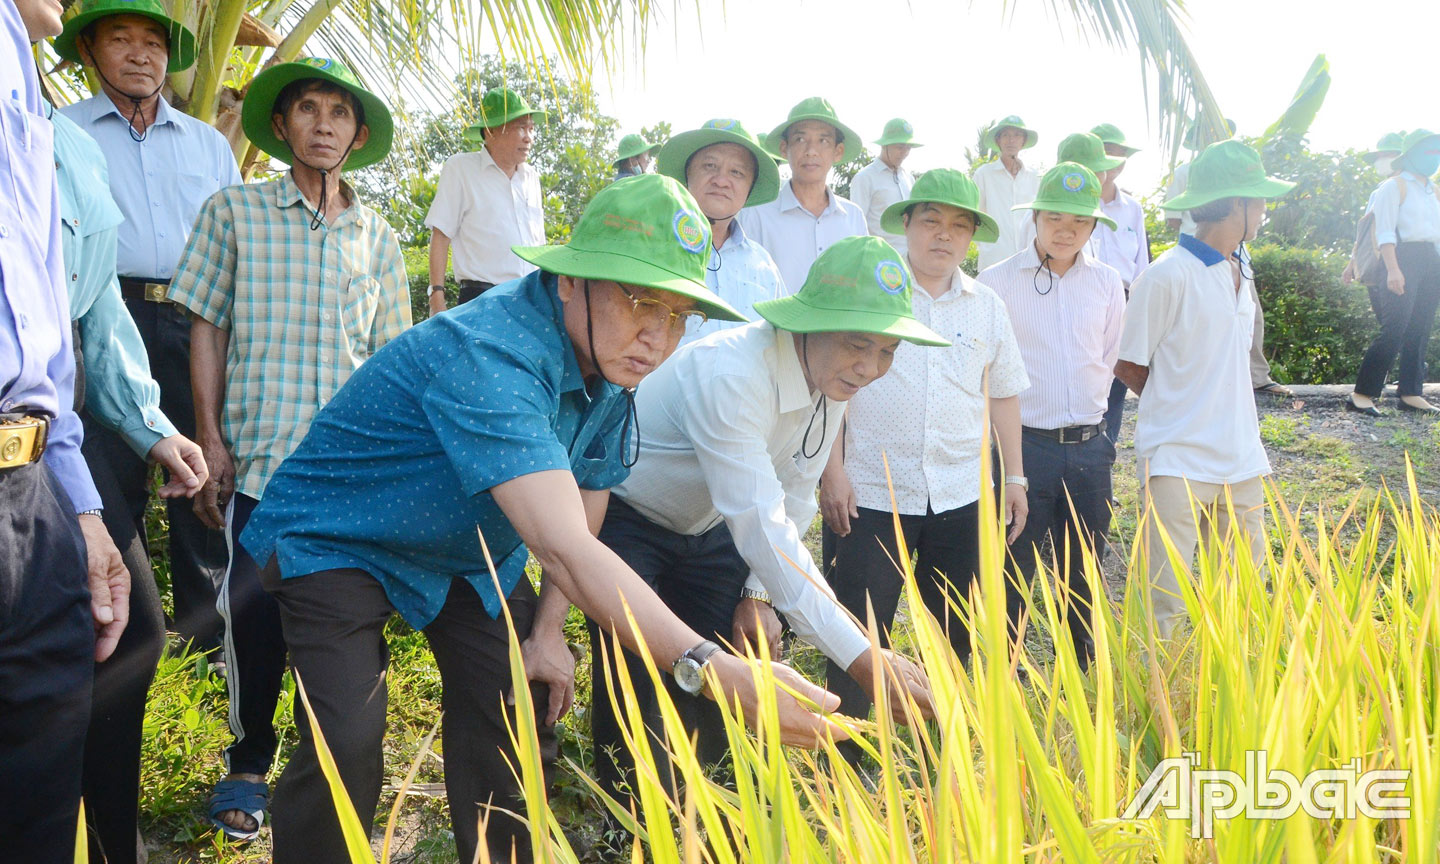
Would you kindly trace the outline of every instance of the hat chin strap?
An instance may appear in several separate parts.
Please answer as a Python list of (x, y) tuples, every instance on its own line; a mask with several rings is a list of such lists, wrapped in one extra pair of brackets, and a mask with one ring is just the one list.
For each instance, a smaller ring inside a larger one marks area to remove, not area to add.
[[(627, 402), (625, 419), (621, 432), (622, 447), (633, 427), (635, 434), (635, 442), (632, 456), (632, 450), (628, 448), (621, 454), (621, 465), (627, 469), (632, 468), (638, 461), (640, 450), (640, 431), (634, 393), (636, 388), (621, 388)], [(593, 320), (589, 279), (581, 279), (586, 305), (587, 349), (592, 367), (601, 380), (613, 386), (620, 386), (609, 380), (602, 369), (595, 352), (593, 337)]]
[(145, 97), (136, 97), (125, 94), (109, 80), (101, 68), (100, 64), (96, 62), (93, 67), (97, 75), (105, 85), (115, 92), (123, 95), (133, 103), (133, 111), (128, 119), (127, 131), (134, 142), (141, 143), (147, 139), (150, 126), (146, 126), (143, 130), (136, 132), (135, 125), (137, 120), (143, 124), (144, 120), (142, 110), (143, 104), (156, 96), (164, 86), (166, 76), (162, 74), (160, 84)]
[(324, 216), (328, 198), (328, 173), (333, 170), (339, 170), (350, 154), (358, 138), (359, 126), (351, 141), (333, 168), (327, 169), (316, 166), (302, 160), (284, 135), (280, 136), (282, 141), (291, 151), (291, 156), (294, 161), (318, 173), (321, 179), (321, 190), (318, 202), (309, 226), (310, 230), (317, 231), (324, 222)]
[[(828, 412), (827, 398), (822, 389), (820, 397), (812, 414), (802, 438), (801, 456), (807, 459), (811, 459), (818, 455), (828, 431)], [(818, 414), (822, 420), (821, 437), (814, 450), (807, 452), (810, 433), (813, 427), (814, 419)], [(806, 377), (811, 377), (810, 367), (808, 361), (808, 334), (801, 333), (802, 352), (802, 363)]]

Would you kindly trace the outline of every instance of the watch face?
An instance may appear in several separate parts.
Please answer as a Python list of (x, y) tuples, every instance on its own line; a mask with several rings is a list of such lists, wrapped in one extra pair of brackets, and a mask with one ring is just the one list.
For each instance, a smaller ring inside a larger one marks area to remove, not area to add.
[(686, 692), (692, 694), (698, 694), (703, 686), (702, 667), (688, 656), (679, 659), (674, 666), (673, 673), (677, 684)]

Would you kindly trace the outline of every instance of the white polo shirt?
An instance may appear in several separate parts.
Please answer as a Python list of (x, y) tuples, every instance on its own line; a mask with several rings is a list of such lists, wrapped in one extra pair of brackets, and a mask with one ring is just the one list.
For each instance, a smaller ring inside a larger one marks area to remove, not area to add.
[(545, 243), (542, 194), (538, 170), (523, 162), (512, 177), (497, 165), (487, 150), (483, 148), (477, 151), (457, 154), (447, 159), (442, 168), (434, 198), (425, 220), (426, 227), (437, 228), (451, 239), (453, 271), (457, 280), (472, 280), (500, 284), (526, 275), (537, 268), (510, 251), (513, 245), (541, 245)]
[(1260, 436), (1249, 368), (1249, 357), (1256, 308), (1250, 291), (1235, 288), (1232, 266), (1217, 251), (1190, 235), (1182, 235), (1180, 243), (1154, 261), (1131, 286), (1119, 356), (1127, 362), (1149, 367), (1149, 376), (1140, 398), (1135, 441), (1140, 476), (1166, 476), (1185, 477), (1196, 481), (1219, 484), (1239, 482), (1269, 473), (1270, 467)]
[(712, 334), (679, 349), (637, 388), (636, 405), (642, 451), (628, 478), (611, 492), (651, 521), (671, 531), (694, 536), (726, 523), (737, 549), (752, 570), (748, 586), (768, 591), (775, 609), (785, 615), (796, 634), (845, 669), (869, 646), (867, 637), (838, 604), (802, 540), (817, 511), (816, 487), (846, 413), (846, 403), (826, 400), (826, 411), (816, 413), (821, 394), (808, 391), (792, 334), (762, 321)]
[(1082, 253), (1064, 275), (1053, 278), (1043, 269), (1033, 244), (1019, 253), (980, 274), (978, 280), (991, 287), (1006, 305), (1031, 385), (1019, 397), (1022, 425), (1044, 430), (1097, 424), (1104, 416), (1114, 377), (1113, 370), (1118, 355), (1125, 304), (1123, 284), (1114, 269)]
[(979, 208), (992, 216), (998, 224), (1000, 234), (994, 243), (977, 243), (979, 269), (983, 270), (1011, 256), (1024, 247), (1023, 232), (1024, 223), (1031, 219), (1030, 210), (1013, 211), (1012, 206), (1032, 202), (1039, 191), (1040, 174), (1023, 164), (1018, 173), (1012, 176), (1000, 160), (996, 159), (977, 168), (972, 176), (980, 193)]
[(957, 270), (947, 291), (936, 299), (918, 285), (912, 290), (912, 308), (916, 319), (953, 343), (947, 348), (921, 346), (902, 341), (889, 372), (850, 399), (846, 425), (845, 467), (860, 507), (887, 512), (891, 509), (884, 465), (887, 457), (898, 511), (905, 515), (925, 515), (928, 506), (937, 514), (970, 504), (980, 498), (981, 450), (987, 393), (993, 398), (1011, 398), (1030, 386), (1005, 306), (993, 291)]
[(811, 265), (825, 249), (842, 239), (853, 236), (865, 236), (868, 231), (863, 213), (856, 204), (828, 189), (828, 205), (818, 218), (802, 206), (795, 196), (790, 181), (782, 185), (777, 200), (743, 209), (736, 217), (748, 237), (762, 245), (770, 254), (780, 271), (784, 290), (791, 294), (798, 292), (803, 285)]
[(884, 231), (881, 224), (883, 214), (888, 207), (909, 197), (914, 181), (913, 176), (903, 168), (893, 169), (877, 158), (857, 172), (850, 184), (850, 198), (863, 212), (869, 234), (887, 240), (902, 256), (907, 252), (905, 236)]

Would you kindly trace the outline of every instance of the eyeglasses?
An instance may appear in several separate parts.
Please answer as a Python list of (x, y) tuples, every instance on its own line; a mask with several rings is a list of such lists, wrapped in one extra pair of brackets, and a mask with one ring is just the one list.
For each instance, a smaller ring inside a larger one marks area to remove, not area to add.
[(661, 328), (673, 335), (682, 335), (692, 323), (696, 326), (703, 325), (709, 318), (703, 311), (693, 309), (676, 312), (667, 304), (658, 300), (633, 295), (623, 284), (616, 283), (626, 299), (631, 303), (634, 320), (644, 328)]

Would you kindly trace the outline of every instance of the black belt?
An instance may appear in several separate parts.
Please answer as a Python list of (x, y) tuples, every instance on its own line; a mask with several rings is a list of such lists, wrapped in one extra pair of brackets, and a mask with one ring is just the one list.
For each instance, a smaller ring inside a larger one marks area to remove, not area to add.
[(1074, 444), (1083, 443), (1105, 433), (1106, 425), (1103, 420), (1093, 425), (1064, 427), (1059, 429), (1043, 429), (1026, 426), (1021, 427), (1024, 433), (1038, 436), (1064, 444)]
[(167, 297), (167, 289), (171, 280), (167, 279), (147, 279), (121, 276), (119, 280), (122, 296), (126, 299), (140, 300), (159, 303), (170, 303)]
[(457, 283), (459, 287), (478, 291), (482, 293), (488, 290), (498, 284), (479, 280), (460, 279)]

